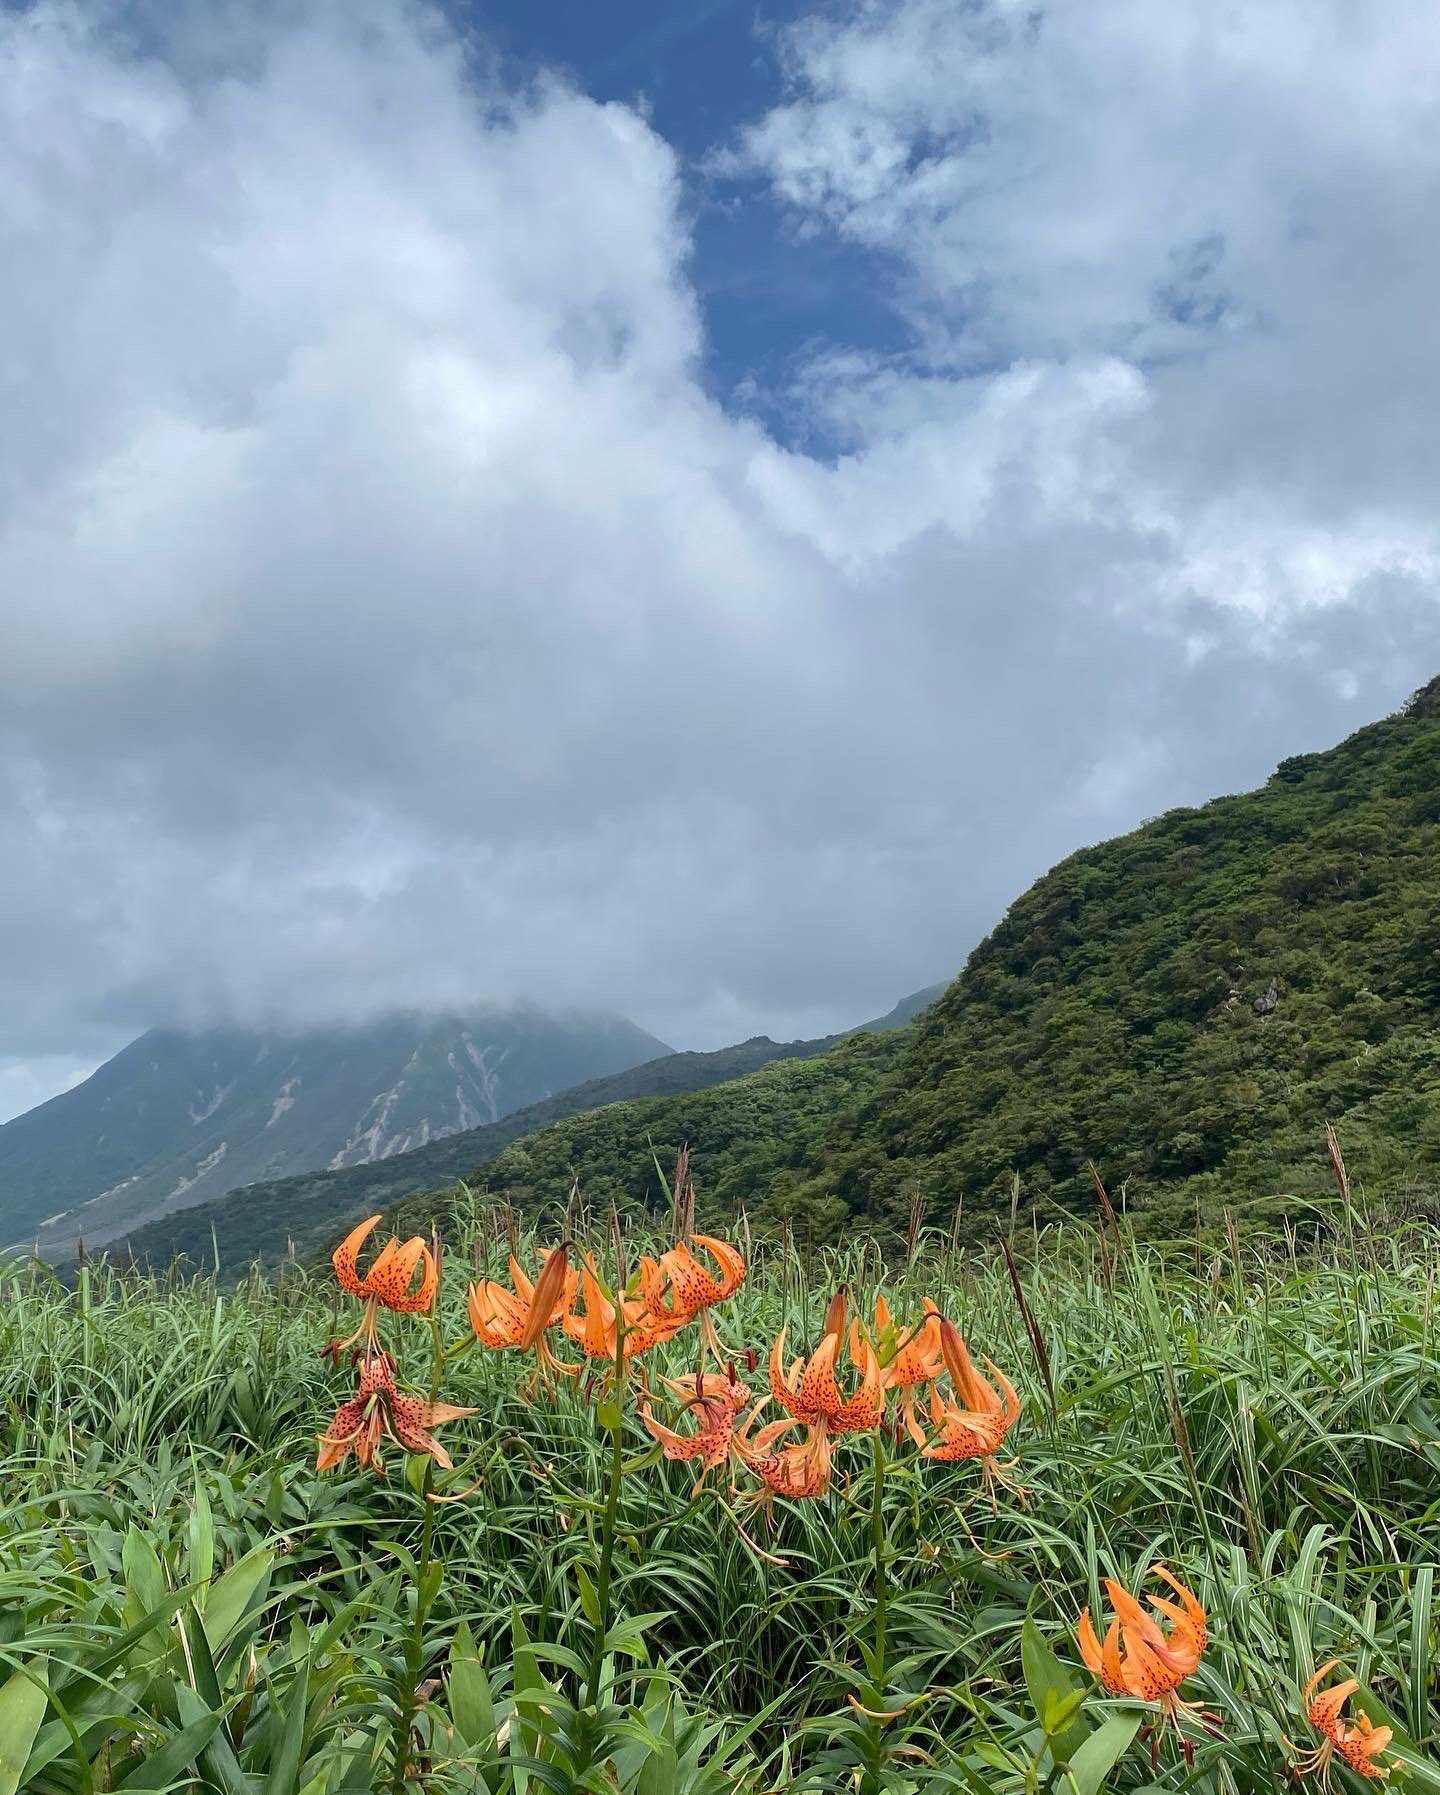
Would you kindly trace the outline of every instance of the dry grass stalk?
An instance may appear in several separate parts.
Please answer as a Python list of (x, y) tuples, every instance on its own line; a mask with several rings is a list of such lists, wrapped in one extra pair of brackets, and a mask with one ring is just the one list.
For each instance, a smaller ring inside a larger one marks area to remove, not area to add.
[(1052, 1419), (1057, 1417), (1058, 1409), (1050, 1356), (1036, 1318), (1025, 1294), (1012, 1248), (1008, 1239), (1002, 1237), (1001, 1243), (1011, 1284), (1043, 1380)]

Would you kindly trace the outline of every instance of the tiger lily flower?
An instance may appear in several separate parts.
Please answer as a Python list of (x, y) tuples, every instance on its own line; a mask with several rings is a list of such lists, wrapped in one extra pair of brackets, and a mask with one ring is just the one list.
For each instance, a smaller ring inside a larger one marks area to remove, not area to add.
[(482, 1280), (468, 1287), (467, 1306), (473, 1332), (482, 1345), (492, 1349), (514, 1348), (538, 1355), (534, 1382), (548, 1384), (552, 1371), (569, 1376), (578, 1375), (579, 1367), (567, 1364), (553, 1353), (545, 1337), (549, 1329), (567, 1320), (576, 1295), (577, 1274), (568, 1262), (568, 1247), (562, 1243), (549, 1253), (533, 1285), (512, 1253), (508, 1261), (513, 1290), (496, 1281)]
[(769, 1365), (770, 1395), (792, 1418), (812, 1426), (823, 1426), (833, 1435), (874, 1428), (884, 1416), (884, 1396), (879, 1362), (868, 1338), (851, 1337), (851, 1358), (861, 1373), (860, 1387), (849, 1397), (843, 1395), (837, 1382), (835, 1365), (845, 1330), (845, 1297), (842, 1291), (830, 1302), (821, 1343), (808, 1361), (798, 1356), (785, 1372), (784, 1347), (787, 1329), (782, 1329), (772, 1348)]
[(582, 1314), (568, 1313), (561, 1319), (565, 1333), (579, 1344), (586, 1356), (614, 1364), (619, 1350), (626, 1361), (668, 1339), (685, 1324), (686, 1317), (674, 1318), (659, 1314), (643, 1299), (629, 1299), (621, 1295), (617, 1322), (617, 1307), (602, 1290), (592, 1257), (588, 1257), (579, 1277), (584, 1307)]
[(361, 1360), (359, 1394), (339, 1406), (326, 1432), (320, 1435), (316, 1469), (321, 1472), (343, 1463), (352, 1451), (362, 1468), (373, 1465), (383, 1475), (382, 1442), (389, 1438), (408, 1452), (429, 1455), (443, 1469), (452, 1469), (452, 1461), (431, 1430), (443, 1423), (476, 1412), (471, 1408), (430, 1401), (397, 1390), (392, 1362), (387, 1354), (378, 1351)]
[(1333, 1763), (1337, 1756), (1354, 1771), (1368, 1779), (1383, 1780), (1389, 1776), (1391, 1767), (1374, 1761), (1389, 1744), (1394, 1734), (1389, 1726), (1375, 1727), (1367, 1715), (1358, 1711), (1352, 1724), (1347, 1724), (1340, 1711), (1359, 1687), (1357, 1679), (1348, 1678), (1316, 1695), (1316, 1687), (1340, 1662), (1336, 1658), (1320, 1666), (1305, 1685), (1303, 1696), (1309, 1720), (1322, 1736), (1322, 1743), (1295, 1763), (1297, 1774), (1316, 1774), (1323, 1787), (1330, 1787)]
[[(366, 1306), (359, 1329), (345, 1341), (333, 1343), (326, 1351), (337, 1355), (359, 1339), (367, 1355), (374, 1349), (376, 1312), (381, 1306), (398, 1313), (418, 1313), (428, 1311), (435, 1298), (439, 1274), (433, 1251), (418, 1235), (401, 1244), (395, 1236), (381, 1249), (363, 1278), (359, 1274), (357, 1262), (360, 1249), (382, 1218), (378, 1213), (358, 1224), (336, 1249), (331, 1258), (337, 1280), (343, 1291), (364, 1301)], [(420, 1283), (412, 1289), (416, 1268), (421, 1268)]]
[(887, 1299), (882, 1294), (876, 1297), (874, 1325), (864, 1332), (859, 1318), (851, 1323), (849, 1347), (852, 1363), (862, 1363), (861, 1338), (868, 1337), (880, 1367), (880, 1381), (884, 1391), (898, 1390), (902, 1418), (912, 1437), (923, 1447), (925, 1438), (915, 1412), (915, 1396), (918, 1386), (936, 1379), (945, 1368), (939, 1328), (941, 1318), (932, 1300), (925, 1299), (923, 1321), (917, 1330), (902, 1330), (893, 1322)]
[[(701, 1458), (701, 1471), (690, 1491), (692, 1499), (700, 1492), (710, 1471), (723, 1462), (752, 1473), (761, 1487), (746, 1489), (732, 1484), (731, 1491), (747, 1507), (759, 1508), (771, 1519), (776, 1497), (794, 1500), (821, 1497), (829, 1487), (831, 1471), (828, 1447), (816, 1454), (813, 1437), (799, 1444), (777, 1448), (779, 1437), (800, 1425), (788, 1415), (750, 1431), (769, 1398), (764, 1396), (747, 1417), (742, 1414), (754, 1394), (730, 1369), (726, 1375), (698, 1373), (689, 1378), (660, 1380), (694, 1412), (699, 1423), (694, 1431), (683, 1434), (656, 1421), (651, 1410), (651, 1394), (646, 1388), (639, 1407), (642, 1422), (669, 1459)], [(765, 1560), (782, 1566), (786, 1561), (762, 1549), (736, 1515), (731, 1515), (738, 1532), (749, 1548)]]
[[(861, 1374), (859, 1386), (848, 1396), (841, 1391), (836, 1374), (836, 1362), (845, 1333), (846, 1298), (842, 1290), (830, 1302), (820, 1343), (808, 1360), (798, 1356), (786, 1371), (783, 1354), (787, 1329), (782, 1329), (772, 1348), (769, 1364), (769, 1394), (791, 1419), (808, 1427), (806, 1442), (786, 1448), (774, 1473), (786, 1483), (777, 1492), (790, 1495), (819, 1495), (830, 1484), (831, 1442), (842, 1434), (875, 1428), (884, 1417), (885, 1399), (879, 1363), (869, 1340), (859, 1336), (851, 1342), (851, 1357)], [(769, 1478), (752, 1465), (768, 1484)]]
[[(651, 1259), (641, 1269), (655, 1265), (651, 1288), (645, 1297), (660, 1321), (673, 1321), (678, 1328), (682, 1321), (692, 1321), (703, 1311), (730, 1299), (745, 1281), (745, 1261), (727, 1240), (716, 1240), (714, 1235), (689, 1235), (689, 1245), (682, 1240), (659, 1257), (659, 1264)], [(692, 1245), (706, 1249), (720, 1269), (718, 1276), (689, 1251)], [(661, 1277), (670, 1279), (670, 1301), (663, 1301)]]
[[(1158, 1728), (1152, 1733), (1152, 1763), (1158, 1763), (1159, 1735), (1167, 1725), (1180, 1732), (1181, 1715), (1194, 1715), (1212, 1732), (1213, 1720), (1199, 1704), (1182, 1701), (1176, 1692), (1197, 1668), (1207, 1644), (1207, 1615), (1198, 1598), (1163, 1565), (1154, 1565), (1150, 1571), (1167, 1583), (1179, 1598), (1179, 1605), (1162, 1597), (1150, 1597), (1150, 1607), (1171, 1623), (1168, 1635), (1131, 1594), (1108, 1578), (1104, 1586), (1114, 1613), (1102, 1643), (1098, 1640), (1087, 1607), (1081, 1615), (1076, 1634), (1082, 1659), (1110, 1693), (1155, 1703), (1160, 1711)], [(1181, 1737), (1187, 1762), (1193, 1759), (1193, 1744)]]
[(638, 1408), (642, 1423), (669, 1459), (700, 1458), (702, 1467), (690, 1494), (698, 1493), (710, 1471), (731, 1458), (741, 1459), (735, 1440), (736, 1419), (752, 1398), (752, 1389), (733, 1375), (698, 1374), (688, 1379), (661, 1377), (660, 1381), (686, 1404), (698, 1423), (693, 1431), (682, 1434), (655, 1420), (648, 1388), (643, 1395)]
[(910, 1430), (923, 1457), (949, 1461), (979, 1459), (993, 1504), (996, 1483), (1011, 1487), (996, 1459), (1009, 1431), (1021, 1414), (1017, 1392), (992, 1360), (983, 1360), (993, 1385), (976, 1371), (964, 1339), (950, 1322), (937, 1314), (935, 1318), (944, 1367), (948, 1371), (955, 1395), (944, 1401), (932, 1385), (929, 1404), (932, 1421), (939, 1430), (939, 1438), (929, 1443), (917, 1423)]
[(777, 1443), (783, 1434), (799, 1425), (790, 1415), (765, 1424), (752, 1436), (751, 1429), (767, 1399), (763, 1399), (748, 1416), (734, 1427), (735, 1454), (760, 1481), (762, 1488), (751, 1495), (751, 1502), (769, 1512), (777, 1495), (788, 1500), (816, 1499), (826, 1493), (831, 1482), (832, 1460), (828, 1434), (823, 1426), (807, 1428), (808, 1439), (781, 1447)]

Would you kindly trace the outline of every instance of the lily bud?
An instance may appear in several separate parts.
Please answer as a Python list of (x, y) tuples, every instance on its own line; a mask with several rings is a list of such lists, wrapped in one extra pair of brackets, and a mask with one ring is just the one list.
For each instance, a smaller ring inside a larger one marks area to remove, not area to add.
[(847, 1288), (842, 1285), (832, 1298), (827, 1308), (822, 1336), (833, 1334), (839, 1336), (844, 1332), (847, 1310)]
[(941, 1347), (946, 1366), (957, 1390), (970, 1407), (978, 1406), (976, 1374), (965, 1343), (958, 1330), (946, 1319), (941, 1317), (939, 1323)]
[(612, 1199), (610, 1206), (609, 1219), (612, 1247), (616, 1265), (616, 1292), (624, 1292), (628, 1281), (623, 1235), (617, 1209)]
[(562, 1242), (548, 1256), (535, 1284), (527, 1322), (518, 1344), (523, 1351), (533, 1349), (550, 1324), (554, 1312), (562, 1297), (568, 1265), (568, 1243)]

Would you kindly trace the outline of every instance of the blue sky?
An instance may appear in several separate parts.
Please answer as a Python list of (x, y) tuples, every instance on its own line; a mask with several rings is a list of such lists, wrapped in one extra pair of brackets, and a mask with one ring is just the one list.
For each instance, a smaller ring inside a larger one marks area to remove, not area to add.
[(0, 1117), (39, 1100), (154, 1023), (314, 1022), (506, 998), (621, 1011), (679, 1047), (828, 1033), (954, 972), (1019, 892), (1064, 855), (1170, 807), (1258, 784), (1284, 755), (1321, 747), (1395, 706), (1440, 668), (1440, 312), (1440, 41), (1430, 0), (1046, 0), (837, 0), (823, 7), (551, 4), (446, 14), (410, 0), (292, 0), (179, 8), (137, 0), (36, 0), (0, 10), (0, 592), (8, 611), (0, 700)]
[(678, 154), (685, 184), (685, 206), (692, 233), (690, 274), (706, 316), (705, 376), (722, 403), (758, 413), (778, 438), (822, 451), (831, 444), (812, 415), (784, 402), (797, 360), (835, 342), (887, 354), (904, 353), (908, 333), (892, 302), (893, 272), (889, 257), (864, 251), (829, 234), (803, 231), (758, 176), (725, 177), (711, 165), (745, 123), (761, 115), (783, 96), (778, 34), (811, 9), (790, 2), (756, 5), (753, 0), (641, 0), (612, 7), (556, 0), (542, 5), (467, 5), (449, 9), (508, 62), (513, 79), (522, 82), (559, 70), (594, 98), (636, 107)]
[(779, 96), (775, 58), (765, 48), (765, 37), (800, 14), (796, 4), (755, 5), (752, 0), (641, 0), (609, 7), (588, 5), (582, 0), (558, 0), (543, 6), (501, 5), (451, 6), (451, 17), (473, 28), (513, 61), (522, 79), (546, 68), (566, 71), (592, 97), (643, 107), (664, 137), (695, 160), (724, 140), (741, 121)]

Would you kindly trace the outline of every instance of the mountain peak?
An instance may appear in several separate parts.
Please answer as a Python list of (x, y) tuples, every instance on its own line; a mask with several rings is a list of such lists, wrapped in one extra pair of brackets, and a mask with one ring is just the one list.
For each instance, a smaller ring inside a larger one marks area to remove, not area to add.
[(317, 1027), (156, 1027), (129, 1044), (82, 1084), (0, 1127), (0, 1240), (70, 1243), (78, 1233), (97, 1244), (153, 1216), (192, 1206), (256, 1179), (321, 1168), (365, 1165), (484, 1124), (575, 1084), (670, 1054), (664, 1043), (620, 1017), (591, 1014), (551, 1015), (529, 1006), (480, 1005), (436, 1014), (394, 1013), (365, 1022)]

